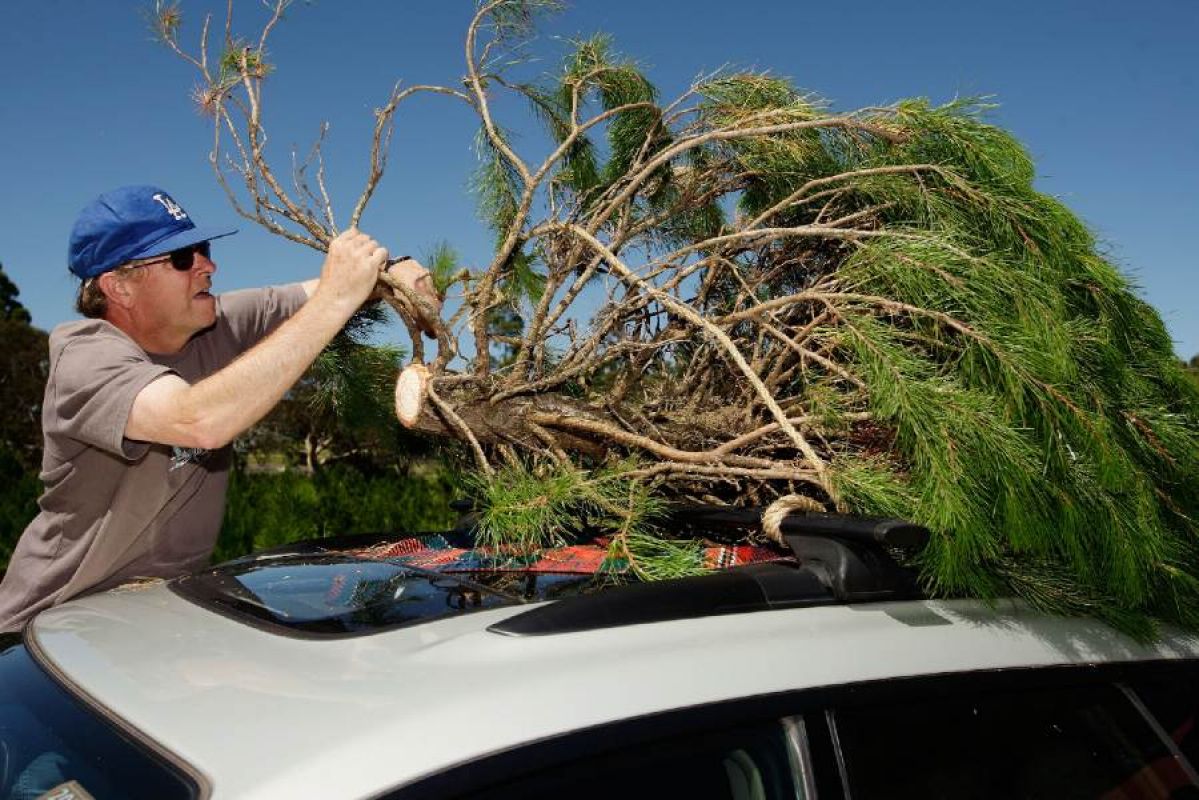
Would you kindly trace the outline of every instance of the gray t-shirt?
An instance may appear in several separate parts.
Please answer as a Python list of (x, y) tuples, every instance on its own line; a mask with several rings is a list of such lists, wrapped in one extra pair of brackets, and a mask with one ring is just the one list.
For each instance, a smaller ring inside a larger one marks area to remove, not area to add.
[(166, 356), (146, 353), (132, 339), (107, 321), (91, 319), (59, 325), (49, 336), (50, 368), (43, 409), (44, 456), (41, 477), (46, 489), (39, 500), (40, 512), (19, 539), (0, 589), (0, 632), (17, 631), (34, 613), (84, 592), (108, 588), (138, 576), (173, 577), (205, 566), (220, 530), (232, 448), (213, 451), (193, 450), (131, 440), (123, 435), (136, 394), (155, 379), (171, 372), (192, 384), (214, 373), (267, 335), (305, 302), (305, 291), (298, 285), (233, 292), (218, 296), (216, 324), (192, 338), (180, 353)]

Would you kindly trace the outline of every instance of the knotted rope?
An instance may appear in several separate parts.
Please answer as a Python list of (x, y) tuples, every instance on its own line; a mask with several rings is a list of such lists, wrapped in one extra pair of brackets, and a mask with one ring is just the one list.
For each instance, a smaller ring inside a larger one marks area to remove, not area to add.
[(761, 520), (763, 530), (769, 539), (778, 544), (785, 546), (780, 524), (788, 515), (797, 511), (816, 512), (825, 512), (825, 507), (817, 501), (809, 497), (793, 494), (782, 496), (771, 504), (762, 514)]

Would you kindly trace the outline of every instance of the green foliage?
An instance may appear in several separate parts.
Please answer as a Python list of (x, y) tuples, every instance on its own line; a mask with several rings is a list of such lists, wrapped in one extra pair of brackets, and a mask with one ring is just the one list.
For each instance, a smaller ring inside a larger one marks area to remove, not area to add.
[(402, 428), (395, 417), (392, 401), (395, 378), (406, 355), (402, 347), (367, 343), (374, 327), (386, 317), (381, 306), (373, 305), (360, 310), (324, 350), (296, 384), (266, 418), (239, 439), (239, 449), (257, 463), (277, 461), (309, 470), (320, 470), (326, 465), (347, 460), (372, 473), (404, 468), (411, 460), (427, 457), (432, 450), (429, 441)]
[(4, 446), (0, 444), (0, 575), (6, 567), (21, 533), (38, 512), (37, 502), (41, 489), (37, 471), (23, 464), (21, 458)]
[(0, 573), (5, 568), (21, 533), (38, 512), (37, 502), (41, 489), (38, 473), (42, 459), (41, 409), (49, 365), (48, 338), (45, 332), (32, 326), (30, 312), (18, 301), (19, 289), (8, 277), (0, 264), (0, 341), (4, 341), (4, 354), (0, 358), (0, 405), (5, 411), (0, 417)]
[[(751, 282), (756, 302), (823, 287), (833, 320), (806, 332), (809, 348), (825, 355), (838, 371), (807, 371), (786, 387), (796, 408), (826, 421), (831, 501), (844, 509), (912, 518), (937, 532), (920, 561), (925, 586), (934, 596), (1021, 596), (1041, 608), (1095, 614), (1143, 637), (1160, 621), (1199, 627), (1199, 395), (1187, 370), (1174, 358), (1164, 325), (1117, 270), (1098, 253), (1093, 236), (1067, 207), (1035, 190), (1033, 161), (1016, 138), (986, 121), (987, 104), (967, 97), (938, 107), (920, 98), (846, 117), (835, 126), (822, 102), (772, 75), (720, 75), (699, 87), (700, 102), (691, 131), (735, 131), (803, 122), (804, 127), (710, 140), (663, 169), (662, 177), (648, 182), (629, 214), (668, 211), (643, 238), (650, 253), (715, 236), (726, 223), (716, 197), (688, 204), (680, 180), (726, 181), (743, 220), (765, 215), (763, 226), (811, 228), (839, 219), (858, 220), (852, 247), (831, 238), (768, 239), (733, 255), (741, 280), (711, 281), (698, 308), (709, 320), (743, 308)], [(555, 140), (564, 139), (576, 101), (610, 109), (629, 102), (657, 102), (652, 87), (599, 36), (574, 43), (555, 88), (523, 91)], [(607, 125), (604, 153), (582, 139), (563, 161), (554, 186), (557, 202), (585, 218), (600, 195), (677, 135), (659, 130), (656, 108), (621, 113)], [(521, 509), (511, 520), (494, 511), (497, 532), (530, 524), (529, 546), (571, 525), (570, 506), (589, 477), (557, 470), (548, 478), (507, 476), (492, 487), (491, 507)], [(639, 368), (639, 398), (668, 388), (695, 348), (681, 343), (675, 355)], [(732, 403), (739, 385), (716, 373), (703, 387), (714, 402)], [(864, 448), (856, 426), (840, 417), (866, 414), (878, 440)], [(797, 330), (816, 314), (799, 304), (778, 309)], [(753, 322), (729, 334), (761, 353)]]
[(30, 312), (18, 301), (19, 289), (7, 276), (0, 264), (0, 341), (4, 341), (4, 351), (0, 358), (0, 405), (5, 411), (0, 417), (0, 450), (15, 459), (25, 469), (35, 473), (41, 462), (42, 441), (41, 428), (41, 411), (49, 364), (48, 337), (45, 332), (30, 325)]
[[(712, 144), (708, 158), (719, 161), (731, 157), (753, 177), (737, 199), (746, 215), (753, 216), (766, 207), (770, 198), (777, 200), (811, 178), (833, 171), (839, 143), (829, 148), (836, 140), (814, 129), (737, 140), (731, 143)], [(821, 112), (817, 99), (797, 91), (785, 80), (764, 74), (735, 74), (718, 76), (698, 87), (702, 100), (700, 113), (706, 127), (714, 129), (734, 129), (740, 127), (759, 127), (815, 120)]]
[(305, 539), (373, 532), (418, 532), (446, 530), (455, 520), (448, 503), (455, 498), (456, 480), (442, 468), (434, 468), (402, 478), (395, 473), (368, 474), (346, 465), (337, 465), (312, 475), (290, 470), (276, 473), (247, 473), (238, 469), (232, 473), (223, 524), (213, 560), (222, 561), (256, 551)]
[(631, 532), (621, 537), (614, 538), (610, 546), (610, 557), (625, 559), (636, 576), (642, 580), (667, 580), (703, 574), (707, 569), (704, 563), (704, 547), (702, 542), (694, 540), (672, 540), (663, 538), (661, 533), (649, 530)]
[[(600, 184), (600, 178), (597, 163), (598, 156), (594, 145), (587, 135), (580, 135), (567, 147), (553, 181), (560, 188), (567, 188), (577, 195), (587, 195)], [(523, 83), (518, 89), (528, 98), (533, 114), (539, 118), (554, 141), (560, 146), (570, 134), (571, 95), (560, 86), (557, 91)]]
[[(458, 496), (460, 482), (442, 466), (430, 465), (411, 470), (407, 476), (392, 472), (369, 472), (339, 463), (312, 475), (293, 470), (248, 473), (241, 469), (232, 471), (223, 524), (213, 558), (220, 561), (301, 540), (359, 533), (440, 531), (452, 526), (455, 516), (448, 504)], [(42, 487), (35, 471), (24, 468), (12, 454), (0, 447), (0, 573), (7, 564), (20, 534), (37, 513), (37, 500)]]
[(309, 414), (314, 417), (331, 419), (334, 424), (376, 431), (389, 428), (395, 422), (393, 410), (387, 399), (394, 385), (394, 380), (406, 355), (402, 347), (391, 345), (369, 345), (361, 340), (370, 325), (382, 312), (376, 305), (351, 320), (350, 327), (334, 338), (313, 363), (309, 375), (311, 394), (307, 401)]
[(497, 248), (503, 241), (516, 217), (521, 191), (520, 174), (488, 136), (485, 129), (481, 128), (476, 137), (476, 150), (480, 164), (475, 174), (472, 187), (477, 196), (480, 216), (486, 221), (495, 233)]
[(546, 277), (536, 269), (537, 257), (524, 251), (518, 251), (512, 256), (510, 276), (505, 286), (505, 291), (514, 307), (519, 308), (520, 301), (527, 300), (534, 305), (542, 298), (546, 283)]
[(479, 512), (475, 539), (480, 546), (507, 553), (526, 554), (600, 535), (610, 536), (609, 557), (624, 563), (641, 580), (660, 580), (704, 573), (702, 542), (667, 540), (655, 526), (666, 507), (650, 486), (627, 476), (636, 465), (626, 460), (588, 471), (566, 464), (509, 465), (492, 476), (473, 476), (469, 484)]
[(516, 305), (511, 303), (501, 305), (491, 311), (488, 316), (488, 332), (492, 342), (489, 357), (492, 369), (498, 369), (511, 363), (515, 357), (515, 346), (499, 337), (509, 338), (518, 336), (524, 331), (524, 320)]
[(574, 42), (574, 50), (566, 59), (557, 90), (557, 103), (562, 113), (569, 114), (577, 99), (581, 107), (593, 95), (604, 112), (632, 105), (640, 105), (621, 112), (612, 117), (606, 128), (608, 159), (598, 174), (577, 164), (567, 164), (572, 179), (584, 179), (576, 186), (585, 190), (587, 180), (593, 178), (599, 183), (606, 186), (625, 176), (636, 158), (643, 150), (651, 152), (664, 141), (665, 130), (660, 126), (656, 89), (633, 64), (617, 57), (612, 51), (610, 38), (605, 35), (597, 35), (589, 39)]
[(20, 293), (19, 289), (4, 272), (3, 264), (0, 262), (0, 320), (16, 322), (31, 323), (31, 317), (28, 311), (17, 299)]
[(243, 76), (259, 79), (266, 77), (274, 68), (265, 60), (265, 53), (241, 39), (236, 39), (219, 55), (219, 84), (226, 85), (241, 80)]
[(575, 524), (578, 511), (594, 504), (585, 476), (579, 471), (571, 469), (556, 470), (540, 476), (517, 467), (506, 467), (491, 477), (477, 477), (473, 487), (480, 498), (481, 514), (478, 524), (477, 541), (481, 546), (495, 548), (512, 548), (521, 553), (566, 544), (568, 527)]
[[(1041, 607), (1100, 615), (1141, 636), (1152, 630), (1152, 619), (1199, 625), (1195, 512), (1199, 507), (1199, 434), (1196, 427), (1199, 398), (1174, 357), (1158, 315), (1133, 295), (1126, 280), (1096, 254), (1093, 238), (1065, 206), (1034, 191), (1032, 161), (1012, 136), (981, 120), (982, 106), (965, 100), (934, 108), (924, 101), (907, 101), (886, 121), (902, 138), (895, 143), (832, 132), (763, 139), (729, 145), (738, 163), (765, 176), (743, 198), (747, 214), (761, 213), (813, 177), (897, 165), (928, 165), (914, 170), (842, 180), (841, 214), (873, 208), (891, 233), (864, 241), (841, 261), (835, 273), (845, 299), (837, 308), (841, 324), (822, 338), (840, 362), (869, 388), (865, 408), (891, 431), (888, 452), (866, 457), (848, 448), (832, 470), (840, 501), (853, 510), (910, 517), (939, 532), (921, 560), (926, 585), (933, 594), (990, 597), (1014, 592)], [(723, 82), (710, 96), (723, 119), (772, 105), (796, 115), (796, 96), (772, 81)], [(787, 210), (792, 224), (809, 224), (813, 208)]]
[(629, 468), (626, 463), (588, 473), (568, 464), (541, 463), (533, 466), (509, 465), (491, 475), (472, 476), (469, 485), (480, 513), (477, 538), (481, 546), (528, 552), (566, 544), (585, 527), (593, 533), (598, 530), (619, 531), (641, 527), (660, 511), (657, 503), (634, 482), (624, 477)]
[(4, 349), (0, 357), (0, 399), (4, 412), (0, 417), (0, 446), (9, 451), (29, 469), (35, 469), (40, 465), (42, 446), (41, 415), (44, 391), (49, 369), (48, 337), (46, 333), (21, 321), (0, 320), (0, 341), (4, 341)]
[(437, 292), (444, 294), (454, 278), (460, 262), (459, 255), (448, 241), (440, 241), (422, 259), (423, 264), (431, 273)]
[[(495, 4), (489, 12), (490, 22), (497, 40), (506, 41), (523, 39), (533, 32), (536, 20), (546, 14), (556, 12), (564, 7), (562, 0), (504, 0)], [(477, 6), (481, 8), (491, 4), (491, 0), (478, 0)]]

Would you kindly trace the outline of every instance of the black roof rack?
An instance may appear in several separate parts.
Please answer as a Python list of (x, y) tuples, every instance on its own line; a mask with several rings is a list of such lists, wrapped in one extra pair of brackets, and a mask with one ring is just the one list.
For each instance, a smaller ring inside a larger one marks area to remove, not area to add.
[[(930, 535), (927, 529), (904, 520), (823, 514), (791, 514), (779, 525), (784, 538), (798, 560), (798, 565), (760, 564), (734, 568), (717, 574), (619, 587), (594, 595), (569, 598), (516, 615), (487, 628), (494, 633), (518, 636), (574, 632), (642, 623), (793, 607), (906, 599), (921, 595), (914, 572), (896, 562), (891, 551), (923, 548)], [(701, 507), (676, 508), (671, 517), (685, 527), (758, 527), (761, 511)]]

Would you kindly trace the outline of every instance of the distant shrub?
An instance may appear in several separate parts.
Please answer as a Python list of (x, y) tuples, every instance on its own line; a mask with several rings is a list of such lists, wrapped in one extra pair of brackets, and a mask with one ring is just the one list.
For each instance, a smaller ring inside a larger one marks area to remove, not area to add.
[[(386, 474), (366, 475), (351, 466), (330, 466), (314, 476), (291, 470), (272, 474), (247, 474), (237, 469), (232, 473), (223, 524), (213, 559), (219, 561), (304, 539), (386, 531), (426, 531), (447, 529), (456, 518), (448, 503), (460, 494), (448, 473), (440, 467), (413, 477)], [(36, 472), (25, 469), (12, 453), (0, 448), (0, 576), (6, 567), (21, 533), (38, 512), (37, 500), (42, 488)]]
[(24, 529), (38, 512), (37, 499), (42, 488), (36, 472), (25, 468), (12, 452), (0, 447), (0, 575), (6, 568), (17, 541)]
[(235, 470), (231, 479), (225, 517), (213, 559), (220, 561), (305, 539), (387, 531), (418, 531), (445, 530), (456, 518), (448, 503), (460, 494), (450, 476), (441, 468), (426, 475), (403, 477), (393, 474), (365, 475), (352, 467), (336, 465), (312, 475), (294, 471), (250, 474)]

